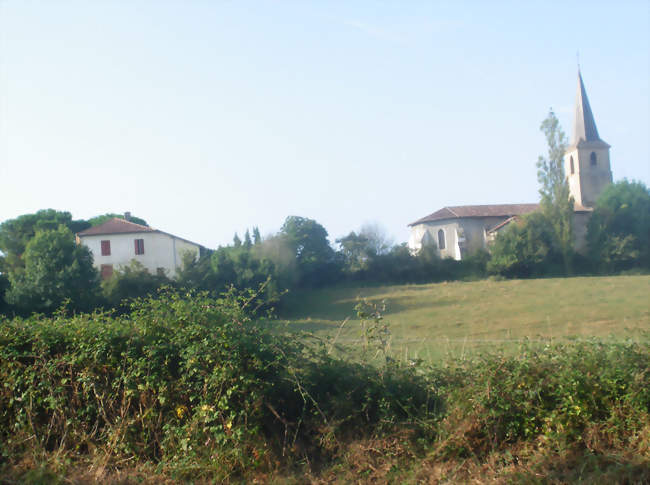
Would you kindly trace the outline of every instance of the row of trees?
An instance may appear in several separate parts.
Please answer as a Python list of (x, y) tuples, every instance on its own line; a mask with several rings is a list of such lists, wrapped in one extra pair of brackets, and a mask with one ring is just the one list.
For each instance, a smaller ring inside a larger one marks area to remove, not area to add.
[(485, 258), (481, 255), (462, 263), (438, 258), (432, 247), (413, 257), (404, 244), (394, 246), (378, 225), (368, 225), (336, 241), (340, 247), (337, 251), (330, 245), (326, 229), (315, 220), (294, 216), (287, 217), (279, 233), (262, 238), (257, 228), (247, 232), (242, 239), (236, 234), (231, 245), (208, 251), (197, 261), (188, 255), (176, 279), (172, 280), (162, 274), (151, 274), (137, 262), (116, 271), (113, 277), (102, 282), (92, 263), (92, 256), (87, 247), (75, 244), (74, 233), (105, 221), (111, 214), (86, 221), (72, 219), (70, 213), (48, 209), (9, 220), (0, 225), (0, 311), (26, 314), (35, 312), (50, 313), (64, 304), (71, 310), (87, 311), (99, 307), (119, 309), (125, 299), (146, 295), (165, 285), (210, 291), (218, 295), (232, 286), (240, 289), (264, 287), (258, 298), (264, 304), (277, 303), (285, 290), (325, 286), (345, 281), (368, 282), (423, 282), (484, 274)]
[[(440, 260), (434, 247), (425, 248), (416, 255), (411, 254), (405, 244), (394, 245), (377, 225), (367, 225), (337, 240), (337, 251), (330, 245), (326, 229), (313, 219), (289, 216), (277, 234), (262, 238), (257, 228), (246, 232), (243, 240), (236, 234), (231, 245), (208, 251), (198, 260), (186, 259), (175, 281), (162, 274), (150, 275), (143, 266), (136, 263), (116, 271), (111, 279), (101, 282), (92, 264), (92, 255), (86, 247), (75, 244), (74, 233), (104, 222), (116, 214), (107, 214), (87, 220), (73, 220), (71, 214), (48, 209), (0, 223), (0, 312), (51, 312), (65, 303), (70, 309), (87, 310), (98, 307), (119, 308), (124, 299), (147, 295), (163, 285), (205, 290), (220, 294), (232, 286), (240, 289), (264, 287), (258, 299), (263, 304), (277, 303), (285, 289), (320, 287), (345, 281), (369, 283), (416, 283), (484, 276), (494, 274), (510, 277), (523, 277), (585, 273), (609, 273), (636, 268), (646, 271), (650, 269), (650, 193), (643, 183), (623, 181), (611, 185), (601, 195), (589, 221), (587, 235), (587, 254), (578, 254), (574, 250), (573, 205), (562, 163), (567, 141), (552, 111), (541, 127), (547, 139), (549, 153), (537, 163), (541, 199), (540, 210), (526, 216), (499, 235), (489, 253), (479, 252), (462, 261)], [(145, 225), (144, 219), (130, 218)]]

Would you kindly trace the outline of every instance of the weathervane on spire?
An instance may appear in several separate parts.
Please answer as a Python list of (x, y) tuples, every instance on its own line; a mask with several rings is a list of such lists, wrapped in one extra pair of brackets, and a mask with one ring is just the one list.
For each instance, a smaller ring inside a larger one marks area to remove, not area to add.
[(580, 63), (579, 54), (579, 50), (577, 50), (576, 53), (577, 66), (579, 71), (580, 71)]

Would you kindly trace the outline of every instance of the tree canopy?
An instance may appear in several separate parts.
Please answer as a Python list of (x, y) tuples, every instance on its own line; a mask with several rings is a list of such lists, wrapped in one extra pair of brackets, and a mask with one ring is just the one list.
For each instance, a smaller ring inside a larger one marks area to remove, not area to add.
[(333, 276), (335, 259), (335, 254), (328, 240), (328, 234), (324, 227), (314, 220), (297, 216), (288, 216), (281, 229), (280, 233), (295, 256), (302, 283), (311, 286), (316, 286), (330, 281)]
[(591, 259), (601, 271), (616, 271), (638, 266), (646, 269), (650, 269), (650, 193), (647, 187), (641, 182), (622, 180), (607, 187), (600, 195), (588, 224), (587, 238)]
[(539, 192), (541, 197), (541, 210), (547, 219), (547, 223), (552, 230), (553, 238), (552, 244), (562, 256), (566, 273), (571, 273), (572, 269), (573, 245), (573, 223), (574, 201), (570, 194), (568, 182), (564, 172), (563, 159), (567, 146), (567, 139), (552, 109), (542, 123), (540, 129), (546, 137), (548, 149), (547, 157), (540, 156), (537, 163), (538, 170), (537, 175), (540, 186)]
[(70, 212), (62, 212), (51, 209), (45, 209), (32, 214), (26, 214), (3, 222), (0, 226), (0, 250), (4, 255), (4, 270), (8, 272), (23, 266), (22, 257), (27, 245), (37, 232), (56, 229), (61, 225), (65, 225), (73, 234), (90, 227), (88, 222), (81, 220), (73, 220)]
[(72, 309), (87, 310), (92, 309), (97, 303), (99, 284), (98, 274), (93, 265), (92, 254), (87, 247), (76, 244), (69, 228), (62, 224), (58, 228), (39, 231), (27, 244), (23, 255), (24, 267), (14, 269), (8, 275), (11, 286), (6, 295), (7, 301), (21, 311), (28, 312), (52, 312), (61, 306), (64, 301), (69, 300)]
[[(107, 213), (102, 215), (96, 216), (88, 220), (89, 226), (97, 226), (102, 224), (113, 218), (125, 219), (124, 214)], [(145, 226), (148, 226), (147, 222), (143, 219), (130, 215), (129, 217), (129, 221)], [(78, 232), (77, 230), (73, 232)]]

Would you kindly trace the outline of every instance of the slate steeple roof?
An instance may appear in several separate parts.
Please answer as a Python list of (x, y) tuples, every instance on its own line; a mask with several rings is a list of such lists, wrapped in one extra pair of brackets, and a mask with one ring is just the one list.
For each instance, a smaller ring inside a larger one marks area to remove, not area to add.
[(575, 114), (573, 132), (573, 136), (571, 142), (571, 146), (576, 146), (582, 142), (599, 142), (604, 143), (599, 137), (597, 129), (581, 75), (580, 71), (578, 71), (578, 83), (575, 110)]

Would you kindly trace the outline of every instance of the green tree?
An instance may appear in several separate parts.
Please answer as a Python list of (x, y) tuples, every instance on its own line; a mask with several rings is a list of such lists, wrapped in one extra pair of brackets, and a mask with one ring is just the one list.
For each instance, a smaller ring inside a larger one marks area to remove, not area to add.
[(630, 182), (622, 180), (607, 187), (601, 194), (596, 203), (594, 211), (588, 223), (587, 239), (590, 257), (598, 269), (608, 272), (631, 268), (635, 266), (650, 269), (650, 193), (645, 185), (640, 182)]
[(155, 294), (157, 290), (163, 286), (172, 286), (173, 282), (163, 273), (152, 274), (138, 261), (132, 260), (130, 264), (115, 271), (111, 277), (102, 282), (102, 291), (107, 302), (114, 307), (118, 307), (127, 300)]
[(340, 247), (340, 251), (344, 260), (345, 271), (349, 273), (355, 273), (367, 269), (373, 256), (376, 255), (371, 247), (368, 237), (360, 233), (358, 235), (353, 231), (346, 236), (336, 240)]
[(244, 240), (243, 244), (245, 248), (249, 248), (253, 245), (250, 234), (250, 231), (247, 229), (244, 236)]
[(254, 245), (258, 245), (262, 243), (262, 238), (258, 227), (256, 225), (253, 230), (253, 241)]
[(370, 266), (372, 261), (376, 259), (380, 256), (389, 254), (393, 245), (391, 240), (386, 234), (385, 230), (377, 224), (364, 224), (358, 234), (353, 231), (346, 236), (336, 240), (340, 247), (340, 253), (344, 262), (345, 270), (349, 273), (356, 273), (363, 270), (367, 270)]
[(386, 254), (390, 251), (393, 246), (393, 241), (391, 237), (389, 237), (385, 229), (377, 223), (366, 223), (361, 228), (359, 234), (367, 239), (368, 249), (370, 253), (376, 256)]
[(182, 264), (180, 270), (177, 272), (176, 281), (179, 287), (190, 289), (206, 290), (209, 291), (214, 289), (215, 285), (213, 279), (213, 274), (211, 268), (211, 262), (212, 250), (207, 250), (197, 259), (193, 253), (187, 252), (182, 255)]
[(242, 244), (242, 242), (240, 238), (236, 232), (233, 238), (233, 246), (237, 248), (241, 246)]
[(72, 233), (69, 228), (62, 224), (57, 229), (40, 231), (28, 242), (23, 255), (24, 267), (16, 268), (8, 274), (11, 286), (6, 295), (7, 301), (23, 313), (42, 312), (48, 313), (60, 307), (65, 300), (69, 300), (71, 309), (90, 310), (97, 302), (99, 283), (98, 273), (93, 266), (92, 254), (87, 247), (75, 244)]
[(5, 292), (10, 288), (10, 283), (6, 274), (2, 270), (3, 261), (4, 257), (0, 256), (0, 315), (7, 311), (7, 305), (5, 299)]
[(508, 227), (503, 229), (491, 246), (491, 257), (487, 264), (487, 269), (489, 273), (522, 278), (562, 272), (563, 264), (562, 254), (556, 249), (555, 236), (546, 216), (541, 212), (533, 212), (512, 223)]
[(4, 222), (0, 226), (0, 250), (4, 255), (4, 269), (0, 267), (0, 271), (10, 272), (24, 266), (22, 257), (28, 243), (38, 231), (55, 230), (62, 224), (69, 228), (72, 233), (78, 232), (89, 227), (88, 222), (81, 220), (73, 220), (70, 212), (62, 212), (51, 209), (45, 209), (33, 214), (26, 214)]
[(281, 229), (281, 234), (294, 253), (298, 267), (301, 283), (310, 286), (317, 286), (331, 281), (336, 278), (337, 269), (335, 265), (335, 254), (328, 241), (328, 234), (324, 227), (314, 220), (297, 216), (288, 216)]
[(548, 147), (548, 153), (547, 157), (540, 156), (537, 163), (537, 177), (541, 186), (539, 192), (541, 196), (541, 210), (552, 230), (553, 238), (553, 244), (562, 256), (565, 272), (569, 275), (572, 270), (573, 248), (573, 223), (574, 201), (570, 194), (568, 182), (563, 170), (563, 159), (567, 146), (567, 139), (559, 124), (560, 123), (552, 110), (542, 123), (540, 129), (545, 135)]
[[(107, 213), (102, 215), (96, 216), (88, 220), (89, 224), (94, 227), (102, 224), (113, 218), (125, 219), (125, 216), (123, 214)], [(129, 221), (145, 226), (148, 226), (147, 222), (143, 219), (133, 216), (129, 216)]]

